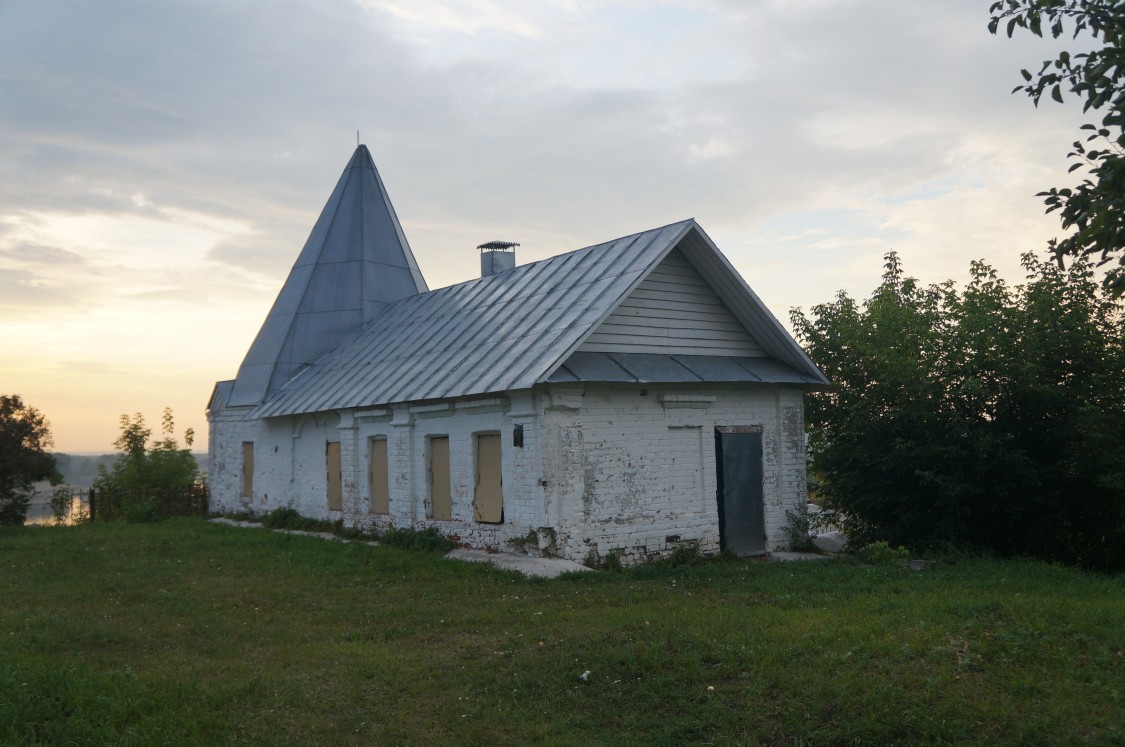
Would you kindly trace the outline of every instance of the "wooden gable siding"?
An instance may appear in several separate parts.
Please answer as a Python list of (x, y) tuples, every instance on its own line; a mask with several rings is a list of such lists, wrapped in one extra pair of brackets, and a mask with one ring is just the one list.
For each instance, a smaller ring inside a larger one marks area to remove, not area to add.
[(707, 282), (678, 250), (674, 249), (590, 336), (577, 350), (578, 352), (637, 353), (756, 357), (766, 357), (766, 353), (742, 326), (715, 293)]

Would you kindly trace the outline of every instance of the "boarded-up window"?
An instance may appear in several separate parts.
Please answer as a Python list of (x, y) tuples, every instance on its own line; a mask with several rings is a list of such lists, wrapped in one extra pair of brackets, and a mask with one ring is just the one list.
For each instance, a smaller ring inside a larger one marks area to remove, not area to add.
[(448, 521), (452, 518), (452, 505), (450, 483), (449, 438), (444, 437), (430, 437), (429, 442), (429, 477), (431, 496), (431, 507), (430, 518)]
[(477, 522), (498, 523), (503, 522), (503, 508), (500, 436), (496, 434), (481, 434), (476, 436), (476, 480), (474, 500), (474, 517)]
[(371, 511), (378, 514), (386, 514), (390, 513), (389, 502), (389, 480), (387, 442), (385, 438), (369, 440), (369, 474), (370, 506)]
[(253, 483), (254, 461), (253, 442), (242, 442), (242, 497), (247, 498), (253, 498)]
[(326, 446), (327, 490), (327, 502), (329, 510), (342, 510), (342, 472), (340, 442), (328, 442)]

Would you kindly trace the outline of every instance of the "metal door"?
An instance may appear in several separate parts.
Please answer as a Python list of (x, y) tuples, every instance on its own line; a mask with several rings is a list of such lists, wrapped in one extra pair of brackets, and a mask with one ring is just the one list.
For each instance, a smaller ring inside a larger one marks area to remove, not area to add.
[(500, 436), (496, 434), (483, 434), (476, 437), (477, 462), (476, 467), (476, 482), (474, 500), (474, 520), (479, 522), (496, 523), (503, 523), (503, 511), (501, 449)]
[(430, 456), (429, 463), (431, 499), (431, 518), (441, 520), (451, 520), (452, 514), (451, 487), (449, 453), (449, 437), (431, 437), (429, 441)]
[(716, 429), (717, 479), (721, 548), (740, 556), (766, 553), (763, 487), (762, 446), (761, 426), (743, 427), (720, 427)]

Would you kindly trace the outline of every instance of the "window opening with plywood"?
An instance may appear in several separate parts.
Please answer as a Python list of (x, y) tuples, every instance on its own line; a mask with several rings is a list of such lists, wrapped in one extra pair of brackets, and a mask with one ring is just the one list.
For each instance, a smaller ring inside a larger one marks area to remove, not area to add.
[(253, 498), (254, 449), (253, 451), (253, 442), (242, 442), (242, 489), (241, 496), (244, 498)]
[(474, 521), (486, 523), (503, 523), (503, 505), (501, 443), (500, 434), (476, 434), (476, 476), (474, 498)]
[(441, 520), (452, 520), (451, 481), (450, 477), (449, 436), (433, 436), (428, 439), (429, 453), (430, 518)]
[(369, 485), (370, 507), (371, 512), (378, 514), (390, 514), (389, 496), (388, 443), (386, 438), (374, 438), (369, 440)]
[(340, 442), (326, 442), (326, 468), (327, 506), (329, 510), (342, 510), (342, 472), (341, 451)]

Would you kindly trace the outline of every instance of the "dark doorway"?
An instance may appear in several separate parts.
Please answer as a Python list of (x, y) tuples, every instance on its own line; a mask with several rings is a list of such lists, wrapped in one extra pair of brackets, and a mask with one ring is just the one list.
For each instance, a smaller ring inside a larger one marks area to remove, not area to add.
[(717, 485), (721, 548), (740, 556), (766, 553), (763, 488), (762, 445), (762, 430), (760, 426), (716, 427)]

